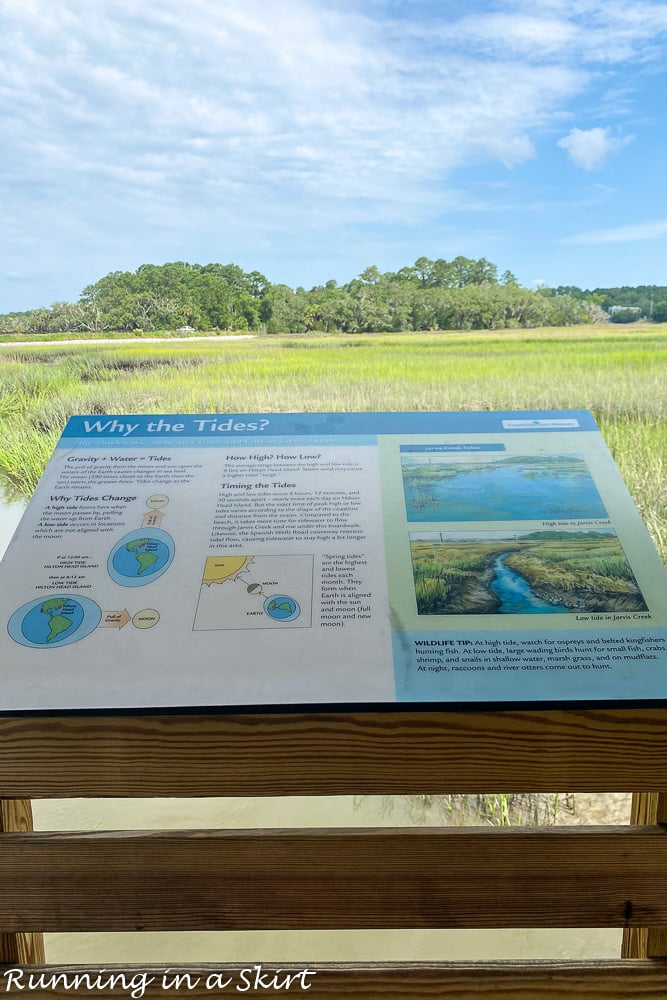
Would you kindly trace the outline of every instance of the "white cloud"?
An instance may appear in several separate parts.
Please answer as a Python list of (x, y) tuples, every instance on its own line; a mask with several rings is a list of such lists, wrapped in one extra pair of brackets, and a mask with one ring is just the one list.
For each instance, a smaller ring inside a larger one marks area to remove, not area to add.
[(434, 202), (430, 187), (464, 164), (496, 160), (510, 167), (535, 155), (531, 131), (544, 125), (553, 112), (582, 88), (586, 76), (577, 66), (482, 58), (457, 44), (446, 52), (432, 48), (429, 40), (399, 36), (393, 24), (349, 9), (342, 13), (318, 0), (286, 0), (278, 6), (258, 0), (191, 0), (185, 13), (181, 0), (167, 0), (138, 14), (131, 0), (102, 3), (91, 13), (85, 0), (34, 0), (26, 6), (0, 1), (6, 29), (0, 48), (11, 71), (0, 96), (6, 119), (5, 150), (26, 182), (55, 188), (69, 175), (89, 171), (114, 177), (109, 164), (124, 168), (114, 178), (143, 186), (154, 177), (156, 190), (167, 202), (192, 187), (214, 194), (214, 177), (255, 188), (255, 202), (280, 189), (297, 212), (299, 199), (331, 199), (338, 211), (345, 198), (353, 215), (360, 199), (376, 204), (382, 218), (414, 217)]
[(577, 44), (578, 31), (576, 25), (563, 18), (546, 16), (536, 17), (514, 12), (508, 13), (492, 13), (469, 15), (439, 30), (440, 37), (470, 44), (483, 49), (501, 50), (505, 55), (528, 54), (535, 56), (556, 55), (566, 47)]
[(453, 24), (435, 29), (438, 34), (496, 55), (519, 55), (532, 61), (547, 59), (573, 59), (590, 65), (595, 63), (612, 64), (636, 58), (642, 61), (660, 58), (660, 38), (667, 30), (667, 4), (637, 0), (500, 0), (497, 11), (484, 11), (465, 16)]
[(573, 128), (568, 135), (558, 140), (557, 145), (565, 150), (575, 164), (589, 171), (600, 167), (611, 153), (617, 151), (632, 141), (634, 137), (630, 136), (621, 138), (612, 137), (608, 128), (596, 127), (588, 130)]
[(567, 244), (586, 245), (597, 245), (634, 242), (658, 239), (667, 236), (667, 220), (651, 220), (645, 222), (619, 227), (587, 231), (564, 238), (560, 241)]
[[(602, 79), (612, 97), (617, 63), (651, 64), (667, 36), (667, 4), (625, 0), (496, 0), (452, 10), (453, 5), (362, 0), (187, 0), (138, 5), (135, 0), (0, 0), (0, 33), (2, 147), (0, 189), (17, 220), (15, 241), (8, 241), (6, 266), (32, 267), (33, 259), (13, 260), (26, 238), (39, 246), (45, 268), (61, 258), (63, 244), (75, 235), (91, 268), (102, 270), (101, 255), (131, 244), (140, 262), (150, 253), (185, 255), (189, 246), (221, 256), (264, 245), (322, 245), (337, 227), (348, 232), (356, 223), (416, 227), (471, 203), (464, 170), (492, 163), (514, 168), (536, 156), (543, 135), (570, 128), (573, 101)], [(602, 128), (573, 131), (559, 143), (588, 170), (625, 142)], [(612, 121), (588, 113), (587, 121)]]
[[(510, 167), (535, 155), (532, 134), (586, 85), (587, 74), (575, 58), (551, 59), (570, 50), (581, 33), (581, 24), (555, 14), (543, 17), (522, 13), (520, 0), (507, 13), (440, 19), (440, 43), (414, 29), (418, 22), (374, 19), (352, 5), (343, 13), (320, 0), (288, 0), (271, 6), (262, 0), (190, 0), (186, 13), (180, 0), (166, 0), (139, 13), (131, 0), (100, 3), (92, 14), (86, 0), (33, 0), (23, 6), (0, 0), (7, 27), (4, 43), (11, 75), (5, 82), (9, 146), (21, 172), (43, 184), (54, 166), (53, 184), (69, 162), (78, 173), (82, 164), (118, 162), (143, 185), (147, 177), (163, 178), (165, 196), (172, 185), (207, 184), (213, 174), (247, 184), (286, 185), (306, 196), (375, 200), (390, 212), (412, 211), (433, 196), (424, 188), (466, 163), (496, 160)], [(476, 50), (478, 42), (502, 43), (491, 57)], [(525, 60), (525, 48), (541, 59)]]

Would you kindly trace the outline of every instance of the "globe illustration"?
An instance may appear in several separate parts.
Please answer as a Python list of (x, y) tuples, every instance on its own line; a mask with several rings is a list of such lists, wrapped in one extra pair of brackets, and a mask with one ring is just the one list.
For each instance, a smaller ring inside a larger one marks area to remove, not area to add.
[(275, 621), (282, 622), (289, 622), (294, 620), (300, 615), (301, 609), (299, 604), (294, 598), (284, 595), (273, 595), (265, 600), (263, 607), (266, 614)]
[(8, 624), (8, 631), (12, 639), (20, 644), (34, 648), (53, 648), (70, 644), (84, 638), (97, 627), (101, 619), (101, 611), (98, 605), (88, 598), (78, 595), (54, 595), (37, 599), (19, 608), (11, 617)]
[(109, 574), (114, 581), (122, 586), (133, 587), (143, 586), (156, 580), (167, 570), (173, 559), (175, 552), (174, 543), (170, 535), (160, 529), (149, 528), (131, 532), (123, 537), (113, 548), (108, 559), (107, 567)]

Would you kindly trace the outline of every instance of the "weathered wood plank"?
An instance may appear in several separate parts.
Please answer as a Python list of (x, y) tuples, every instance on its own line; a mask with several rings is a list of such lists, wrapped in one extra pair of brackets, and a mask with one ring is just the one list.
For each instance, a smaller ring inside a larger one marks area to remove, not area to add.
[(616, 926), (658, 926), (667, 924), (667, 829), (649, 826), (608, 828), (466, 829), (196, 831), (144, 833), (6, 834), (0, 859), (0, 925), (7, 930), (51, 931), (210, 930), (377, 928)]
[(0, 832), (29, 832), (33, 830), (33, 820), (31, 804), (29, 800), (15, 799), (0, 799)]
[[(296, 994), (308, 996), (310, 1000), (350, 997), (360, 1000), (592, 1000), (663, 1000), (667, 993), (667, 963), (646, 961), (582, 962), (520, 962), (326, 965), (276, 966), (272, 963), (262, 964), (260, 974), (270, 983), (273, 977), (284, 983), (288, 975), (298, 976), (307, 970), (316, 974), (292, 981), (291, 989), (254, 990), (256, 966), (207, 965), (179, 966), (168, 973), (168, 983), (177, 975), (191, 977), (183, 980), (180, 988), (163, 989), (164, 966), (106, 966), (103, 981), (115, 983), (115, 988), (89, 988), (84, 978), (77, 989), (73, 985), (75, 976), (90, 976), (90, 983), (96, 982), (100, 969), (80, 966), (54, 966), (17, 971), (12, 978), (0, 971), (0, 991), (10, 996), (47, 996), (54, 1000), (65, 1000), (73, 996), (130, 996), (127, 985), (135, 977), (146, 976), (145, 998), (186, 995), (198, 1000), (221, 993), (216, 983), (232, 978), (227, 991), (236, 995), (236, 987), (251, 984), (244, 992), (254, 995)], [(44, 975), (45, 988), (27, 993), (29, 971), (36, 977)], [(309, 985), (308, 991), (302, 991), (301, 982)], [(61, 977), (50, 986), (52, 976)], [(242, 977), (243, 968), (250, 970)]]
[(378, 794), (570, 791), (659, 791), (667, 787), (667, 709), (650, 708), (627, 710), (476, 712), (299, 713), (225, 716), (16, 718), (0, 718), (0, 797), (144, 796)]
[[(14, 963), (25, 965), (43, 963), (45, 958), (42, 934), (9, 933), (0, 930), (0, 965)], [(33, 827), (31, 803), (27, 800), (10, 800), (0, 799), (0, 855), (3, 848), (3, 837), (10, 832), (29, 832)], [(4, 926), (0, 919), (0, 927)]]

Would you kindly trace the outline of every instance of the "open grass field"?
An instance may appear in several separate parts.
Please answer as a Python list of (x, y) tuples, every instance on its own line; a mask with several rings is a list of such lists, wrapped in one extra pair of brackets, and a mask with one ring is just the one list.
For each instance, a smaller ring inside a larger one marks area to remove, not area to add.
[(304, 337), (259, 337), (253, 340), (184, 342), (62, 345), (48, 342), (32, 348), (9, 343), (0, 349), (0, 473), (9, 486), (26, 495), (32, 491), (68, 416), (79, 413), (204, 412), (545, 409), (584, 408), (592, 410), (662, 555), (667, 557), (667, 325), (640, 328), (597, 327), (490, 332)]

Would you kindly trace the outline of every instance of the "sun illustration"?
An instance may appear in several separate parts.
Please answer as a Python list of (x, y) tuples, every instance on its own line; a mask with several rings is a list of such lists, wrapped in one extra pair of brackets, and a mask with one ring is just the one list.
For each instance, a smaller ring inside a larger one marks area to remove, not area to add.
[(221, 584), (227, 581), (236, 581), (249, 568), (253, 561), (252, 556), (211, 556), (206, 559), (202, 583), (208, 586), (215, 584)]

